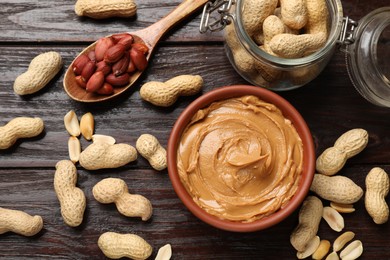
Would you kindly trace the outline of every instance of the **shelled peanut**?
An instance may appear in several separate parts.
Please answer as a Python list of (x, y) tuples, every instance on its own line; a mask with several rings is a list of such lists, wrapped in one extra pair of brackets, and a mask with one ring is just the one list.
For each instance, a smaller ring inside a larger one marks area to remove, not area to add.
[(105, 95), (109, 95), (113, 93), (115, 87), (122, 87), (130, 83), (131, 76), (138, 71), (142, 71), (146, 69), (148, 62), (146, 57), (150, 49), (143, 43), (135, 42), (133, 35), (126, 33), (122, 33), (99, 39), (96, 43), (95, 48), (85, 53), (79, 55), (72, 64), (72, 69), (75, 75), (75, 80), (80, 87), (85, 88), (87, 92)]

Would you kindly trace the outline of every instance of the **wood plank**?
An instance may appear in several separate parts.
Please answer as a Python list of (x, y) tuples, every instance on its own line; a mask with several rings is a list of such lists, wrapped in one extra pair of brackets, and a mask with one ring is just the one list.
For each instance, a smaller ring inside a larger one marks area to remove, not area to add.
[[(295, 259), (295, 251), (289, 243), (289, 235), (297, 223), (297, 212), (278, 225), (263, 231), (251, 233), (237, 233), (222, 231), (212, 227), (200, 221), (188, 211), (177, 197), (171, 186), (167, 175), (150, 170), (128, 169), (117, 169), (95, 174), (83, 170), (79, 170), (78, 186), (85, 192), (87, 199), (87, 208), (83, 224), (76, 228), (69, 227), (64, 224), (60, 213), (59, 204), (53, 189), (54, 168), (52, 169), (20, 169), (16, 171), (11, 169), (0, 169), (0, 206), (9, 208), (23, 210), (33, 215), (41, 215), (44, 220), (44, 229), (36, 236), (29, 238), (10, 233), (1, 236), (0, 258), (15, 259), (33, 258), (40, 259), (106, 259), (97, 246), (97, 239), (103, 232), (110, 231), (125, 233), (134, 233), (143, 237), (153, 246), (154, 252), (151, 259), (156, 255), (158, 248), (168, 243), (172, 244), (175, 259), (273, 259), (276, 255), (280, 259)], [(114, 205), (106, 205), (100, 204), (93, 198), (91, 190), (96, 183), (106, 177), (118, 177), (124, 179), (128, 185), (130, 192), (143, 195), (150, 199), (154, 207), (154, 213), (151, 220), (144, 222), (136, 218), (128, 218), (120, 215)], [(387, 232), (383, 232), (383, 227), (375, 225), (364, 209), (364, 203), (361, 199), (355, 206), (356, 212), (344, 215), (346, 225), (344, 230), (350, 230), (356, 233), (356, 239), (362, 240), (364, 245), (364, 259), (386, 259), (390, 257), (390, 253), (387, 249)], [(371, 168), (366, 166), (348, 167), (344, 173), (364, 188), (365, 173)], [(329, 239), (332, 243), (339, 233), (332, 231), (323, 220), (318, 233), (322, 239)], [(324, 206), (329, 203), (324, 201)]]
[[(93, 105), (75, 102), (68, 97), (64, 91), (62, 85), (64, 70), (44, 89), (38, 93), (28, 97), (21, 97), (15, 94), (12, 89), (14, 79), (25, 71), (31, 59), (41, 52), (52, 50), (59, 51), (63, 57), (66, 69), (80, 48), (62, 46), (50, 47), (19, 47), (0, 47), (0, 70), (5, 72), (0, 80), (0, 85), (5, 86), (0, 89), (0, 124), (3, 125), (16, 116), (41, 116), (46, 124), (46, 133), (37, 138), (20, 142), (9, 151), (0, 151), (0, 165), (7, 167), (26, 167), (30, 166), (43, 167), (53, 166), (59, 159), (67, 158), (67, 134), (63, 125), (63, 117), (70, 109), (74, 109), (79, 116), (91, 110), (96, 118), (96, 133), (113, 135), (120, 142), (126, 142), (134, 145), (137, 137), (146, 131), (156, 135), (166, 146), (170, 131), (176, 119), (186, 106), (198, 96), (182, 98), (171, 108), (161, 109), (141, 100), (138, 91), (143, 83), (154, 80), (163, 81), (179, 74), (200, 74), (205, 82), (204, 93), (218, 87), (237, 84), (248, 84), (234, 70), (228, 61), (222, 45), (207, 45), (192, 47), (175, 45), (177, 46), (162, 46), (156, 52), (145, 74), (128, 93), (113, 102)], [(322, 74), (306, 86), (296, 90), (279, 93), (294, 105), (306, 120), (312, 132), (317, 148), (317, 154), (333, 144), (337, 137), (349, 129), (359, 127), (367, 129), (370, 134), (369, 146), (362, 154), (350, 160), (354, 163), (388, 163), (387, 149), (390, 141), (386, 136), (390, 129), (390, 124), (387, 119), (390, 115), (390, 110), (372, 105), (361, 97), (355, 90), (348, 76), (342, 53), (337, 52)], [(82, 140), (83, 147), (89, 144)], [(141, 160), (140, 166), (145, 166)]]
[[(24, 0), (3, 0), (0, 12), (0, 42), (11, 43), (16, 41), (20, 43), (39, 42), (92, 42), (101, 37), (115, 33), (139, 30), (148, 26), (156, 22), (167, 14), (181, 2), (180, 0), (162, 1), (150, 0), (136, 1), (138, 8), (136, 17), (132, 18), (115, 18), (100, 20), (96, 20), (86, 17), (78, 17), (74, 11), (75, 0), (67, 0), (59, 2), (54, 0), (36, 1), (33, 2)], [(213, 42), (222, 40), (222, 32), (199, 34), (199, 28), (201, 11), (191, 16), (186, 21), (170, 32), (164, 40), (168, 41), (197, 42)], [(344, 12), (344, 16), (347, 16), (358, 21), (367, 13), (379, 7), (388, 5), (388, 0), (372, 0), (368, 6), (366, 1), (343, 1), (342, 4)]]
[[(225, 55), (222, 32), (199, 34), (200, 12), (192, 16), (167, 35), (159, 45), (145, 74), (128, 93), (112, 102), (92, 105), (75, 102), (68, 97), (62, 87), (64, 71), (78, 53), (91, 42), (105, 35), (125, 31), (142, 29), (160, 19), (182, 1), (164, 1), (146, 0), (137, 2), (139, 8), (137, 17), (129, 19), (109, 19), (100, 21), (76, 16), (73, 9), (75, 1), (44, 1), (4, 0), (0, 12), (0, 106), (0, 127), (16, 116), (40, 116), (45, 120), (46, 132), (35, 138), (19, 141), (13, 148), (0, 152), (0, 207), (23, 210), (29, 213), (42, 215), (45, 223), (43, 231), (34, 237), (28, 238), (10, 233), (1, 235), (0, 259), (106, 259), (96, 244), (99, 235), (106, 231), (127, 232), (141, 235), (153, 246), (154, 252), (150, 259), (154, 259), (159, 247), (171, 242), (173, 249), (173, 259), (294, 259), (296, 254), (288, 239), (298, 220), (298, 210), (278, 225), (263, 231), (245, 234), (222, 231), (205, 224), (188, 211), (174, 192), (166, 170), (160, 173), (154, 171), (142, 157), (122, 168), (93, 171), (87, 171), (78, 166), (78, 185), (87, 195), (87, 209), (83, 224), (77, 228), (70, 228), (64, 224), (53, 187), (54, 165), (60, 160), (68, 158), (67, 149), (68, 136), (63, 125), (63, 116), (72, 108), (79, 116), (90, 111), (95, 115), (97, 133), (112, 135), (119, 141), (134, 145), (139, 135), (149, 133), (156, 135), (162, 144), (166, 147), (172, 126), (177, 118), (189, 103), (201, 94), (192, 97), (180, 98), (173, 107), (162, 109), (140, 100), (139, 89), (143, 83), (153, 80), (163, 81), (179, 74), (199, 74), (204, 78), (205, 84), (202, 94), (222, 86), (248, 83), (235, 72)], [(337, 50), (332, 59), (320, 76), (302, 88), (278, 93), (294, 105), (306, 120), (314, 138), (317, 155), (333, 144), (339, 135), (352, 128), (360, 127), (368, 130), (370, 136), (367, 148), (360, 154), (350, 159), (340, 173), (351, 178), (364, 189), (364, 178), (372, 167), (379, 166), (390, 172), (389, 146), (390, 110), (372, 105), (357, 93), (348, 77), (344, 54)], [(107, 177), (118, 177), (125, 180), (131, 192), (141, 194), (150, 199), (154, 207), (153, 218), (147, 222), (121, 216), (113, 205), (103, 205), (94, 200), (91, 188), (100, 180)], [(64, 60), (64, 70), (44, 89), (38, 93), (27, 97), (21, 97), (13, 93), (12, 87), (15, 78), (26, 70), (31, 59), (40, 53), (51, 50), (59, 51)], [(344, 215), (347, 230), (352, 230), (363, 243), (364, 253), (360, 259), (390, 259), (387, 225), (376, 225), (366, 211), (363, 198), (355, 204), (356, 212)], [(376, 8), (388, 5), (388, 0), (356, 1), (346, 0), (342, 2), (345, 15), (357, 20)], [(318, 233), (321, 238), (333, 242), (339, 233), (332, 231), (323, 220)], [(83, 149), (90, 143), (81, 138)]]
[[(144, 28), (156, 22), (173, 10), (176, 6), (180, 4), (181, 0), (167, 1), (160, 1), (150, 0), (136, 1), (138, 9), (136, 17), (128, 18), (114, 18), (98, 20), (87, 17), (78, 17), (74, 11), (75, 0), (67, 0), (59, 2), (50, 0), (33, 2), (22, 0), (4, 0), (0, 12), (0, 30), (2, 33), (0, 36), (0, 42), (80, 42), (91, 42), (96, 40), (101, 37), (116, 33), (136, 31)], [(200, 35), (199, 30), (200, 16), (201, 10), (192, 15), (167, 35), (170, 41), (212, 41), (220, 39), (220, 34), (216, 33), (207, 35)]]

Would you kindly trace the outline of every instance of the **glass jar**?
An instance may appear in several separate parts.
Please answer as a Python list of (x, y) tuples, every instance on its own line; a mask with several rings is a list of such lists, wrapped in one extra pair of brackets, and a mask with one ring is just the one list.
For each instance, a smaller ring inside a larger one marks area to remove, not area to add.
[[(269, 54), (261, 49), (245, 30), (242, 18), (243, 9), (245, 0), (230, 1), (221, 1), (209, 2), (209, 6), (206, 4), (202, 18), (201, 25), (201, 32), (207, 30), (216, 30), (215, 26), (224, 25), (228, 25), (225, 29), (225, 49), (230, 62), (238, 73), (246, 80), (252, 84), (270, 89), (276, 91), (281, 91), (294, 89), (306, 84), (318, 76), (330, 60), (334, 52), (343, 28), (343, 12), (340, 0), (327, 0), (327, 5), (329, 12), (328, 31), (328, 37), (325, 45), (313, 54), (300, 58), (282, 58)], [(213, 24), (209, 24), (209, 14), (216, 9), (222, 14), (221, 20)], [(253, 59), (255, 66), (246, 66), (245, 64), (249, 59)], [(238, 42), (239, 48), (230, 43), (233, 37)], [(236, 62), (243, 57), (247, 60), (243, 62)]]
[(373, 11), (360, 20), (356, 29), (353, 35), (354, 41), (346, 47), (346, 54), (347, 68), (352, 82), (358, 92), (365, 98), (372, 103), (379, 106), (390, 107), (390, 6), (380, 8)]

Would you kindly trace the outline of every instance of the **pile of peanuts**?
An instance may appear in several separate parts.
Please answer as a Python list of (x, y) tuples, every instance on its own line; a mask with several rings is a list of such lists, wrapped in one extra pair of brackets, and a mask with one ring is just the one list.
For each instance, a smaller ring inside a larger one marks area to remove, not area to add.
[(80, 55), (76, 58), (72, 65), (72, 68), (75, 75), (75, 80), (80, 87), (85, 88), (87, 92), (105, 95), (109, 95), (113, 93), (115, 87), (121, 87), (130, 83), (131, 75), (138, 71), (143, 71), (147, 66), (147, 60), (146, 56), (150, 49), (143, 43), (135, 42), (133, 35), (127, 33), (123, 33), (101, 38), (97, 41), (94, 49)]

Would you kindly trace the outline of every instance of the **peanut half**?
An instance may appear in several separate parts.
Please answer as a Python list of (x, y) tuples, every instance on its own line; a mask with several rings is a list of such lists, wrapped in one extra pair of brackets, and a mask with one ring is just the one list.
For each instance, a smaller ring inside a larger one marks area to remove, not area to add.
[(351, 231), (346, 231), (348, 232), (345, 232), (338, 237), (337, 237), (333, 243), (333, 251), (336, 252), (340, 251), (343, 247), (355, 237), (355, 233)]
[(334, 202), (330, 202), (330, 206), (336, 210), (340, 213), (351, 213), (355, 211), (353, 204), (343, 204)]
[(94, 119), (93, 115), (89, 112), (88, 112), (81, 117), (80, 122), (80, 129), (81, 133), (86, 140), (91, 140), (94, 130)]
[(80, 141), (77, 137), (71, 136), (70, 135), (68, 142), (68, 151), (70, 160), (74, 163), (77, 163), (79, 160), (81, 152), (81, 146)]
[(170, 244), (167, 244), (165, 245), (159, 249), (156, 257), (155, 260), (170, 260), (170, 259), (172, 255), (172, 249)]
[(338, 252), (332, 252), (324, 259), (327, 260), (338, 260), (340, 259), (337, 253)]
[(312, 259), (318, 260), (322, 259), (328, 254), (330, 247), (331, 246), (330, 241), (326, 240), (321, 240), (319, 245), (317, 249), (312, 255)]
[(74, 110), (70, 110), (64, 117), (64, 125), (69, 134), (72, 136), (78, 137), (80, 134), (80, 127), (78, 119), (76, 114)]
[(340, 255), (341, 259), (346, 260), (352, 260), (356, 259), (362, 255), (363, 251), (363, 246), (361, 241), (360, 240), (356, 240), (352, 242), (351, 242), (345, 249), (340, 252)]
[(92, 139), (93, 143), (105, 143), (107, 144), (114, 145), (116, 142), (115, 138), (111, 136), (98, 134), (94, 134), (93, 136), (92, 134)]
[(324, 207), (323, 210), (323, 218), (334, 231), (339, 232), (344, 228), (344, 220), (340, 213), (334, 209), (330, 207)]

